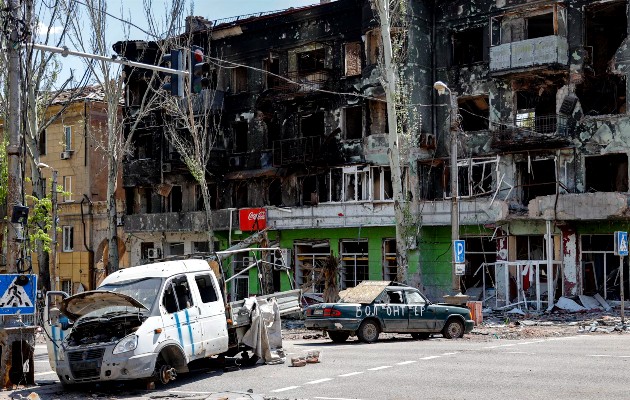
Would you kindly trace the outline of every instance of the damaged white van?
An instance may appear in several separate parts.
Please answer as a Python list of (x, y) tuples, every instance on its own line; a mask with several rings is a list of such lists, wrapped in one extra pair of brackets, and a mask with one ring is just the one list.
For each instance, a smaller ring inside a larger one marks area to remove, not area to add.
[[(250, 309), (242, 307), (243, 303), (225, 303), (224, 288), (206, 260), (188, 259), (149, 264), (120, 270), (106, 277), (96, 290), (81, 293), (70, 297), (64, 292), (52, 291), (47, 293), (45, 315), (49, 360), (52, 368), (57, 374), (62, 384), (68, 384), (99, 381), (143, 379), (167, 383), (179, 373), (186, 372), (188, 363), (196, 359), (232, 352), (236, 354), (242, 346), (241, 340), (248, 329)], [(284, 311), (299, 311), (299, 289), (256, 298), (260, 301), (265, 297), (282, 298)]]

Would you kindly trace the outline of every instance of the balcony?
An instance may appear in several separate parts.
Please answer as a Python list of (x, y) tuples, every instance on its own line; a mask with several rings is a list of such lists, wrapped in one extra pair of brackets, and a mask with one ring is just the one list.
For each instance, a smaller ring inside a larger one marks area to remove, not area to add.
[(568, 220), (581, 220), (585, 221), (602, 220), (608, 220), (616, 218), (627, 218), (626, 215), (629, 206), (630, 198), (627, 193), (611, 192), (597, 192), (593, 193), (568, 194), (541, 196), (530, 201), (528, 208), (530, 218)]
[(490, 73), (494, 75), (506, 74), (518, 69), (555, 65), (568, 66), (568, 43), (567, 38), (560, 36), (553, 35), (498, 45), (490, 48)]
[(492, 147), (499, 150), (521, 150), (545, 148), (557, 148), (566, 146), (571, 143), (571, 138), (574, 132), (574, 127), (566, 117), (561, 115), (545, 115), (519, 119), (510, 124), (506, 123), (496, 122), (491, 123), (492, 137)]
[[(206, 215), (204, 211), (194, 211), (193, 212), (163, 213), (126, 215), (124, 219), (124, 228), (126, 232), (206, 232)], [(229, 212), (226, 208), (221, 210), (213, 210), (213, 230), (228, 230), (230, 221)], [(239, 227), (239, 222), (235, 212), (232, 223), (234, 227)]]
[(321, 137), (314, 136), (316, 137), (309, 137), (290, 139), (278, 140), (273, 142), (273, 166), (278, 167), (296, 164), (315, 163), (321, 156)]
[(148, 158), (136, 159), (123, 162), (123, 187), (127, 187), (150, 186), (159, 183), (161, 178), (160, 176), (161, 166), (159, 160)]

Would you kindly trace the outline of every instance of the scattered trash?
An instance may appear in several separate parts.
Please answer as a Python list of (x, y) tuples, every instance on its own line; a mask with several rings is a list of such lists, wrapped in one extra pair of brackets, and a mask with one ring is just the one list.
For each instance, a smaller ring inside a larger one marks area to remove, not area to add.
[(295, 357), (291, 358), (291, 366), (294, 367), (302, 367), (306, 365), (306, 358), (304, 357)]
[(319, 363), (320, 361), (320, 351), (314, 350), (316, 351), (309, 351), (306, 357), (306, 362), (309, 363)]

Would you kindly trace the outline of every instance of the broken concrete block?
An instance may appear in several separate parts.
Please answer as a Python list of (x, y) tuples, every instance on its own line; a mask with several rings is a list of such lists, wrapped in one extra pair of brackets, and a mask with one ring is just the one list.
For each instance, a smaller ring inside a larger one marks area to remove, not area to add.
[(577, 312), (586, 310), (586, 308), (580, 305), (574, 301), (565, 297), (560, 297), (558, 301), (555, 305), (558, 308), (571, 312)]
[(599, 302), (599, 301), (592, 297), (584, 295), (579, 295), (579, 299), (583, 306), (587, 309), (591, 310), (595, 310), (595, 309), (599, 310), (603, 309), (603, 308)]
[(605, 311), (609, 311), (613, 308), (606, 302), (606, 300), (602, 298), (602, 296), (598, 293), (594, 295), (593, 298), (597, 300), (604, 309)]

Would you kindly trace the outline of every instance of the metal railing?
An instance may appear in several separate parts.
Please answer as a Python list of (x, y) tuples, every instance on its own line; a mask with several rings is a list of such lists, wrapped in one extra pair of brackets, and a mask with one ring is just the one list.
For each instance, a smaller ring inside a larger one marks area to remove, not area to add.
[(271, 86), (270, 89), (274, 89), (284, 93), (288, 93), (311, 92), (320, 89), (329, 89), (329, 82), (331, 81), (332, 75), (331, 71), (327, 70), (317, 70), (313, 71), (292, 71), (282, 75), (285, 78), (289, 80), (289, 81), (279, 79), (272, 83), (275, 86)]
[(316, 137), (306, 137), (302, 138), (278, 140), (273, 142), (273, 165), (278, 166), (301, 163), (312, 162), (316, 160), (320, 154), (321, 144), (321, 137), (314, 136)]

